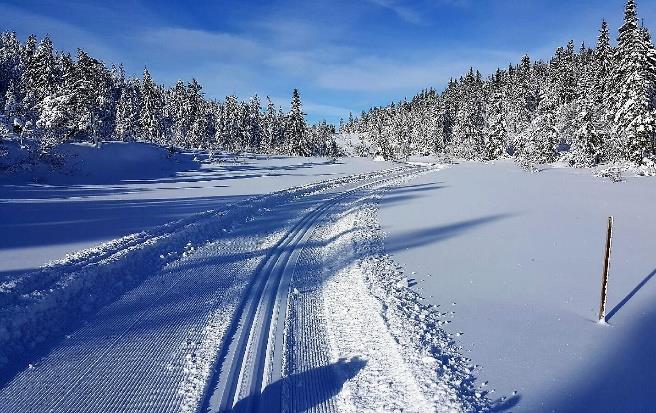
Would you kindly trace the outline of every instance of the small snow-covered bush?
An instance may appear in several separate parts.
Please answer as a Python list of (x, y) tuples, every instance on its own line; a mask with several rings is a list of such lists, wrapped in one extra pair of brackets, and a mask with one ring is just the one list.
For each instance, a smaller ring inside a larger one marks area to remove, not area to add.
[(637, 174), (641, 176), (656, 176), (656, 160), (653, 158), (644, 158), (642, 163), (643, 164), (638, 167)]
[(612, 166), (599, 170), (593, 174), (596, 176), (609, 179), (613, 182), (621, 182), (623, 179), (623, 172), (626, 170), (625, 167), (617, 165), (612, 165)]

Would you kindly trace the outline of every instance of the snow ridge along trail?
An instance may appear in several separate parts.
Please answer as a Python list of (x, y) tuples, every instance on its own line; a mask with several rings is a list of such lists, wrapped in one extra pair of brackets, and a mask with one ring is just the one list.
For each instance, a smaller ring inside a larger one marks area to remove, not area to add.
[(231, 328), (227, 342), (219, 357), (220, 373), (205, 403), (207, 409), (212, 412), (222, 412), (226, 411), (249, 412), (253, 411), (268, 412), (283, 411), (281, 378), (283, 378), (283, 365), (285, 356), (284, 337), (287, 318), (286, 313), (291, 281), (299, 256), (319, 219), (331, 208), (349, 196), (365, 188), (383, 184), (392, 180), (416, 174), (417, 168), (400, 172), (394, 171), (384, 178), (380, 179), (375, 178), (333, 195), (301, 219), (274, 248), (261, 265), (247, 295)]

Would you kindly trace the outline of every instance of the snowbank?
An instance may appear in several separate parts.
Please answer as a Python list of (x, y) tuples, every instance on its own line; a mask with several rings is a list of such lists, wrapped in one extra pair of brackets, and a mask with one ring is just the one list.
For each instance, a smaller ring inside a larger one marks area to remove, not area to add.
[(33, 142), (26, 140), (22, 149), (19, 139), (5, 139), (0, 146), (5, 156), (0, 156), (0, 182), (7, 183), (33, 182), (57, 185), (115, 183), (132, 179), (151, 179), (170, 175), (178, 171), (198, 166), (190, 154), (179, 154), (175, 156), (169, 153), (167, 149), (152, 144), (137, 142), (102, 142), (99, 147), (86, 143), (66, 143), (59, 146), (44, 158), (37, 155), (38, 151)]

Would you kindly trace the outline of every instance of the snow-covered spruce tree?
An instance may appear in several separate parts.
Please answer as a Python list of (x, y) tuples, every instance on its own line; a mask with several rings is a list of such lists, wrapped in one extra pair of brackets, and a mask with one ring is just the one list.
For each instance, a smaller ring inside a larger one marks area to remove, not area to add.
[(111, 98), (111, 74), (101, 62), (91, 57), (84, 50), (78, 49), (78, 55), (74, 70), (74, 78), (72, 98), (72, 102), (75, 119), (76, 134), (89, 137), (94, 144), (98, 145), (100, 139), (111, 135), (114, 128), (111, 122), (115, 113), (115, 103)]
[(122, 141), (133, 141), (138, 139), (139, 135), (139, 121), (140, 95), (139, 80), (130, 78), (122, 88), (116, 109), (115, 124), (113, 138)]
[(607, 22), (603, 19), (593, 56), (592, 69), (594, 82), (591, 92), (595, 106), (600, 110), (608, 111), (607, 100), (610, 86), (609, 82), (611, 73), (613, 68), (613, 57), (614, 51), (610, 43), (610, 36)]
[(73, 112), (75, 107), (74, 98), (74, 94), (63, 90), (58, 90), (57, 92), (45, 97), (40, 103), (40, 116), (36, 124), (42, 130), (40, 146), (42, 153), (49, 153), (51, 149), (62, 143), (66, 142), (74, 132), (78, 130), (78, 126), (76, 123), (76, 114)]
[(483, 152), (483, 130), (485, 126), (483, 101), (482, 92), (482, 83), (480, 73), (474, 74), (473, 68), (463, 80), (461, 101), (456, 116), (453, 131), (453, 142), (452, 151), (455, 156), (466, 159), (480, 159)]
[(186, 138), (186, 146), (193, 148), (202, 148), (206, 146), (206, 142), (209, 130), (209, 125), (206, 111), (205, 102), (201, 85), (193, 78), (187, 86), (187, 90), (184, 111), (189, 123), (189, 127), (188, 134)]
[(13, 79), (10, 83), (5, 95), (4, 113), (9, 119), (9, 121), (15, 133), (20, 133), (23, 125), (23, 118), (24, 112), (20, 96), (20, 92)]
[(16, 81), (15, 85), (19, 85), (17, 96), (19, 98), (22, 111), (20, 118), (20, 122), (24, 124), (35, 124), (39, 114), (38, 107), (42, 99), (53, 91), (55, 83), (56, 70), (51, 41), (48, 37), (44, 38), (37, 47), (37, 40), (34, 36), (30, 36), (21, 50), (20, 55), (20, 64), (18, 69), (20, 76)]
[(266, 112), (263, 118), (263, 122), (262, 139), (260, 145), (260, 151), (266, 153), (276, 153), (281, 139), (282, 128), (281, 121), (279, 117), (275, 106), (271, 99), (267, 95), (267, 107)]
[(14, 32), (5, 32), (0, 35), (0, 99), (2, 99), (0, 107), (4, 107), (5, 103), (4, 99), (8, 91), (10, 84), (14, 81), (14, 87), (18, 87), (18, 83), (20, 79), (20, 73), (19, 69), (20, 61), (20, 53), (21, 45)]
[(161, 143), (164, 135), (163, 124), (163, 119), (162, 115), (163, 111), (162, 92), (159, 86), (155, 84), (147, 68), (145, 68), (143, 78), (141, 85), (140, 130), (140, 138), (148, 142)]
[(221, 147), (229, 151), (236, 151), (240, 149), (241, 137), (240, 105), (235, 95), (226, 97), (223, 107), (221, 124), (217, 127), (220, 134)]
[(246, 125), (248, 138), (246, 144), (247, 149), (250, 153), (256, 151), (261, 146), (261, 142), (263, 138), (263, 131), (262, 108), (259, 98), (256, 94), (250, 100), (247, 107)]
[(506, 152), (507, 140), (507, 131), (505, 111), (503, 103), (503, 76), (502, 72), (498, 70), (492, 78), (488, 85), (488, 95), (485, 112), (485, 121), (482, 135), (483, 139), (481, 151), (483, 160), (493, 160), (504, 156)]
[(538, 165), (554, 162), (558, 156), (558, 145), (559, 141), (558, 132), (554, 127), (553, 115), (546, 113), (535, 118), (524, 132), (521, 141), (516, 157), (517, 163), (524, 168), (531, 171), (536, 171)]
[(302, 107), (299, 90), (294, 88), (291, 101), (291, 108), (286, 120), (285, 131), (285, 140), (288, 146), (288, 152), (290, 155), (303, 156), (312, 156), (312, 150), (310, 142), (308, 138), (307, 128), (302, 110)]
[(35, 120), (37, 115), (35, 108), (38, 102), (35, 98), (33, 91), (33, 87), (34, 79), (32, 79), (34, 72), (33, 68), (37, 46), (37, 40), (34, 35), (30, 35), (20, 49), (20, 61), (18, 70), (20, 74), (20, 79), (17, 85), (19, 87), (21, 100), (24, 111), (24, 117), (23, 122)]
[(594, 113), (595, 106), (593, 100), (587, 100), (584, 107), (579, 112), (577, 119), (578, 129), (574, 134), (571, 147), (570, 148), (567, 157), (571, 165), (587, 167), (594, 166), (600, 163), (603, 158), (603, 133), (598, 126), (598, 119)]
[(613, 159), (626, 159), (636, 163), (642, 163), (645, 158), (654, 155), (654, 136), (656, 132), (656, 119), (654, 112), (656, 105), (656, 69), (654, 55), (654, 48), (646, 30), (639, 26), (635, 0), (628, 0), (625, 9), (624, 23), (619, 31), (618, 43), (615, 53), (615, 63), (612, 74), (609, 98), (612, 104), (614, 128), (613, 141)]
[(75, 91), (76, 81), (75, 64), (69, 54), (62, 54), (59, 59), (58, 65), (60, 78), (58, 87), (49, 95), (44, 98), (39, 104), (39, 118), (36, 123), (40, 131), (41, 145), (42, 152), (47, 152), (55, 146), (68, 140), (78, 132), (76, 109)]
[(168, 93), (168, 98), (166, 104), (166, 110), (170, 123), (170, 128), (171, 144), (175, 146), (186, 147), (187, 143), (186, 138), (188, 134), (189, 126), (189, 118), (187, 115), (187, 90), (183, 81), (178, 80), (173, 88)]

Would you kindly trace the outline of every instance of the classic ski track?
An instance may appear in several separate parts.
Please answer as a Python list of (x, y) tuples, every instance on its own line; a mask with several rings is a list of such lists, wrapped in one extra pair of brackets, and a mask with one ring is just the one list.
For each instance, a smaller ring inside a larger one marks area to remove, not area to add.
[(347, 196), (359, 190), (414, 175), (425, 168), (405, 169), (389, 171), (386, 177), (358, 185), (327, 200), (300, 219), (261, 263), (242, 304), (239, 309), (217, 360), (220, 366), (218, 378), (209, 382), (211, 386), (203, 404), (203, 411), (218, 412), (235, 411), (278, 411), (270, 403), (280, 403), (280, 385), (274, 391), (266, 393), (266, 400), (261, 404), (260, 395), (267, 385), (281, 379), (284, 354), (283, 337), (286, 314), (280, 314), (286, 311), (290, 284), (299, 254), (316, 223), (323, 214)]

